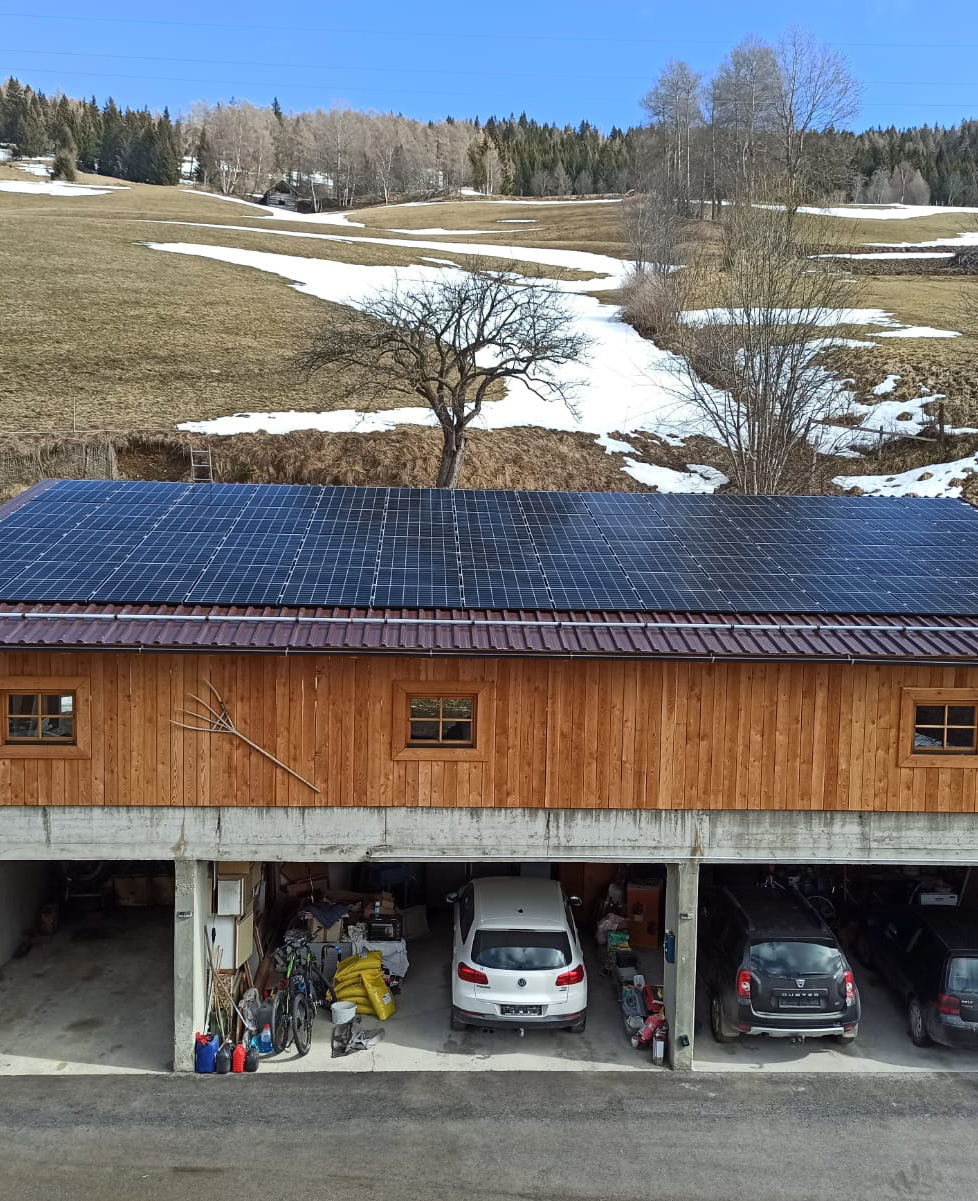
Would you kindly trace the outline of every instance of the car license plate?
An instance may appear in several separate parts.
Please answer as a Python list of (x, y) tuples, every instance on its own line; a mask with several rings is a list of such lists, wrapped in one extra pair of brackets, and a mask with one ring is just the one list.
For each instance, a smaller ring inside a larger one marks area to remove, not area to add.
[(779, 1004), (780, 1008), (805, 1009), (816, 1009), (821, 1007), (821, 994), (813, 991), (782, 991), (779, 996)]
[(508, 1005), (501, 1005), (501, 1014), (506, 1016), (517, 1015), (533, 1015), (540, 1016), (542, 1013), (542, 1006), (538, 1005), (528, 1005), (524, 1006)]

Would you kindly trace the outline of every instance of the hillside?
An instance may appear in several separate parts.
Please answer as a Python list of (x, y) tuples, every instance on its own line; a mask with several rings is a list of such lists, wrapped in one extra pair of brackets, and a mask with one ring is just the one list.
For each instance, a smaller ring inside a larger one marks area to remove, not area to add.
[[(426, 415), (391, 397), (366, 406), (356, 394), (330, 398), (291, 371), (289, 359), (304, 336), (338, 304), (352, 302), (393, 277), (412, 278), (476, 260), (498, 266), (514, 260), (525, 276), (556, 278), (596, 341), (574, 412), (512, 393), (491, 403), (463, 470), (464, 486), (706, 490), (719, 486), (716, 449), (695, 425), (677, 393), (673, 357), (618, 321), (616, 303), (628, 256), (618, 203), (607, 200), (546, 201), (466, 198), (303, 217), (203, 193), (79, 176), (79, 187), (53, 186), (9, 164), (0, 166), (0, 268), (8, 285), (3, 291), (4, 371), (0, 381), (0, 488), (16, 489), (42, 473), (69, 472), (84, 447), (112, 446), (121, 473), (148, 477), (185, 475), (190, 441), (212, 444), (219, 478), (389, 484), (430, 483), (439, 441)], [(937, 394), (943, 394), (948, 426), (969, 431), (978, 424), (974, 331), (968, 329), (964, 300), (975, 283), (946, 269), (948, 247), (976, 237), (974, 210), (830, 209), (816, 217), (849, 243), (846, 268), (869, 273), (864, 308), (830, 333), (865, 344), (826, 352), (825, 365), (853, 382), (853, 423), (863, 427), (834, 467), (840, 489), (852, 483), (865, 490), (955, 491), (978, 447), (978, 434), (949, 432), (938, 469), (938, 443), (895, 436), (933, 433)]]

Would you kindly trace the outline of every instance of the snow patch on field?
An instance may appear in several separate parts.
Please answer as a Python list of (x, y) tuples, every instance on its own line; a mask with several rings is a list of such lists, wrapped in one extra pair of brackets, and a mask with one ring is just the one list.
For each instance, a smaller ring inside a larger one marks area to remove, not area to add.
[(883, 396), (895, 390), (896, 386), (900, 381), (902, 377), (899, 375), (889, 374), (883, 381), (872, 389), (873, 395), (878, 396)]
[(958, 460), (918, 467), (899, 474), (868, 476), (836, 476), (833, 482), (843, 488), (859, 487), (867, 495), (894, 497), (906, 496), (929, 497), (960, 497), (962, 484), (965, 478), (978, 472), (978, 456), (973, 455)]
[(910, 326), (899, 329), (881, 333), (877, 336), (884, 338), (909, 338), (946, 339), (960, 337), (960, 332), (924, 326)]
[(419, 229), (391, 228), (389, 232), (415, 236), (440, 235), (497, 235), (506, 232), (498, 229), (489, 230), (483, 229), (448, 229), (433, 227)]
[[(956, 213), (978, 213), (977, 207), (929, 206), (897, 204), (878, 205), (862, 204), (853, 206), (813, 207), (802, 207), (798, 210), (803, 213), (820, 216), (873, 220), (903, 220)], [(762, 207), (780, 207), (778, 206), (758, 206)]]
[(19, 194), (55, 196), (93, 196), (109, 194), (116, 190), (127, 190), (121, 185), (94, 186), (68, 183), (61, 181), (38, 181), (0, 180), (0, 191)]
[(205, 191), (183, 188), (183, 193), (246, 206), (255, 218), (303, 223), (308, 222), (321, 225), (332, 225), (365, 228), (364, 223), (350, 220), (344, 212), (329, 212), (302, 214), (283, 208), (261, 205), (241, 198)]
[(361, 243), (445, 252), (450, 251), (467, 257), (484, 256), (570, 269), (610, 277), (561, 284), (562, 289), (568, 291), (588, 291), (617, 288), (623, 283), (632, 266), (631, 262), (590, 252), (556, 249), (449, 242), (427, 242), (415, 239), (377, 238), (354, 235), (327, 234), (298, 231), (179, 221), (164, 221), (159, 224), (185, 226), (283, 237), (306, 238), (352, 244)]
[[(754, 323), (762, 320), (767, 323), (789, 325), (805, 322), (823, 327), (842, 325), (864, 325), (884, 328), (889, 330), (874, 336), (895, 338), (949, 338), (961, 336), (958, 332), (921, 326), (906, 326), (895, 318), (893, 314), (882, 309), (862, 308), (827, 309), (816, 312), (795, 308), (772, 309), (768, 310), (757, 308), (750, 315)], [(745, 309), (715, 309), (687, 310), (682, 314), (683, 322), (695, 326), (711, 324), (739, 324), (745, 321)]]
[(729, 482), (728, 478), (714, 468), (706, 465), (688, 464), (686, 473), (662, 466), (638, 462), (633, 459), (626, 459), (623, 470), (644, 485), (666, 492), (711, 493)]
[[(564, 292), (578, 328), (593, 340), (588, 362), (565, 370), (564, 379), (577, 385), (573, 411), (558, 401), (542, 401), (519, 381), (510, 381), (504, 399), (483, 406), (483, 426), (492, 429), (530, 426), (595, 435), (608, 450), (634, 451), (630, 445), (610, 438), (611, 431), (651, 431), (675, 445), (693, 434), (706, 432), (698, 413), (676, 396), (683, 365), (676, 356), (657, 347), (618, 319), (618, 309), (575, 291), (573, 285), (557, 284)], [(351, 264), (237, 248), (180, 243), (150, 243), (154, 250), (214, 259), (278, 274), (300, 291), (336, 303), (359, 306), (372, 294), (397, 280), (402, 286), (444, 277), (444, 270), (422, 264), (404, 268)], [(402, 425), (433, 425), (434, 417), (427, 407), (415, 406), (366, 414), (352, 409), (328, 412), (267, 412), (241, 413), (211, 421), (184, 423), (180, 429), (208, 434), (232, 434), (257, 431), (284, 433), (306, 428), (334, 432), (372, 432)]]
[(954, 236), (949, 236), (921, 242), (882, 242), (864, 243), (864, 245), (875, 247), (900, 248), (911, 250), (918, 248), (922, 250), (931, 247), (951, 247), (947, 254), (954, 254), (955, 248), (959, 248), (978, 245), (978, 231), (963, 231)]

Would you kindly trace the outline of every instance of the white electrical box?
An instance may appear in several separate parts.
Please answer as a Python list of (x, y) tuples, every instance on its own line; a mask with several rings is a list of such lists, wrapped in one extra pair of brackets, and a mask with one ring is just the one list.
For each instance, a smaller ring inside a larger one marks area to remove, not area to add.
[(221, 916), (239, 916), (243, 914), (245, 909), (245, 877), (232, 877), (230, 878), (218, 878), (216, 892), (216, 913)]

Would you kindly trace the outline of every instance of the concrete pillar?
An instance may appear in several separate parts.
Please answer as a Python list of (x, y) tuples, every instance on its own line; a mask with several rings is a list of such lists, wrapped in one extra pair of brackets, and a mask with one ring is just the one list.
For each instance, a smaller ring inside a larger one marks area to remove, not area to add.
[(204, 939), (204, 927), (209, 910), (209, 866), (206, 861), (177, 859), (175, 864), (174, 965), (174, 1043), (173, 1066), (176, 1072), (194, 1071), (194, 1034), (204, 1028), (206, 999), (206, 951)]
[(693, 1064), (693, 1043), (695, 1008), (699, 863), (695, 861), (667, 862), (665, 913), (665, 936), (675, 935), (673, 962), (664, 961), (664, 994), (665, 1012), (669, 1027), (668, 1055), (670, 1066), (676, 1071), (691, 1071)]

